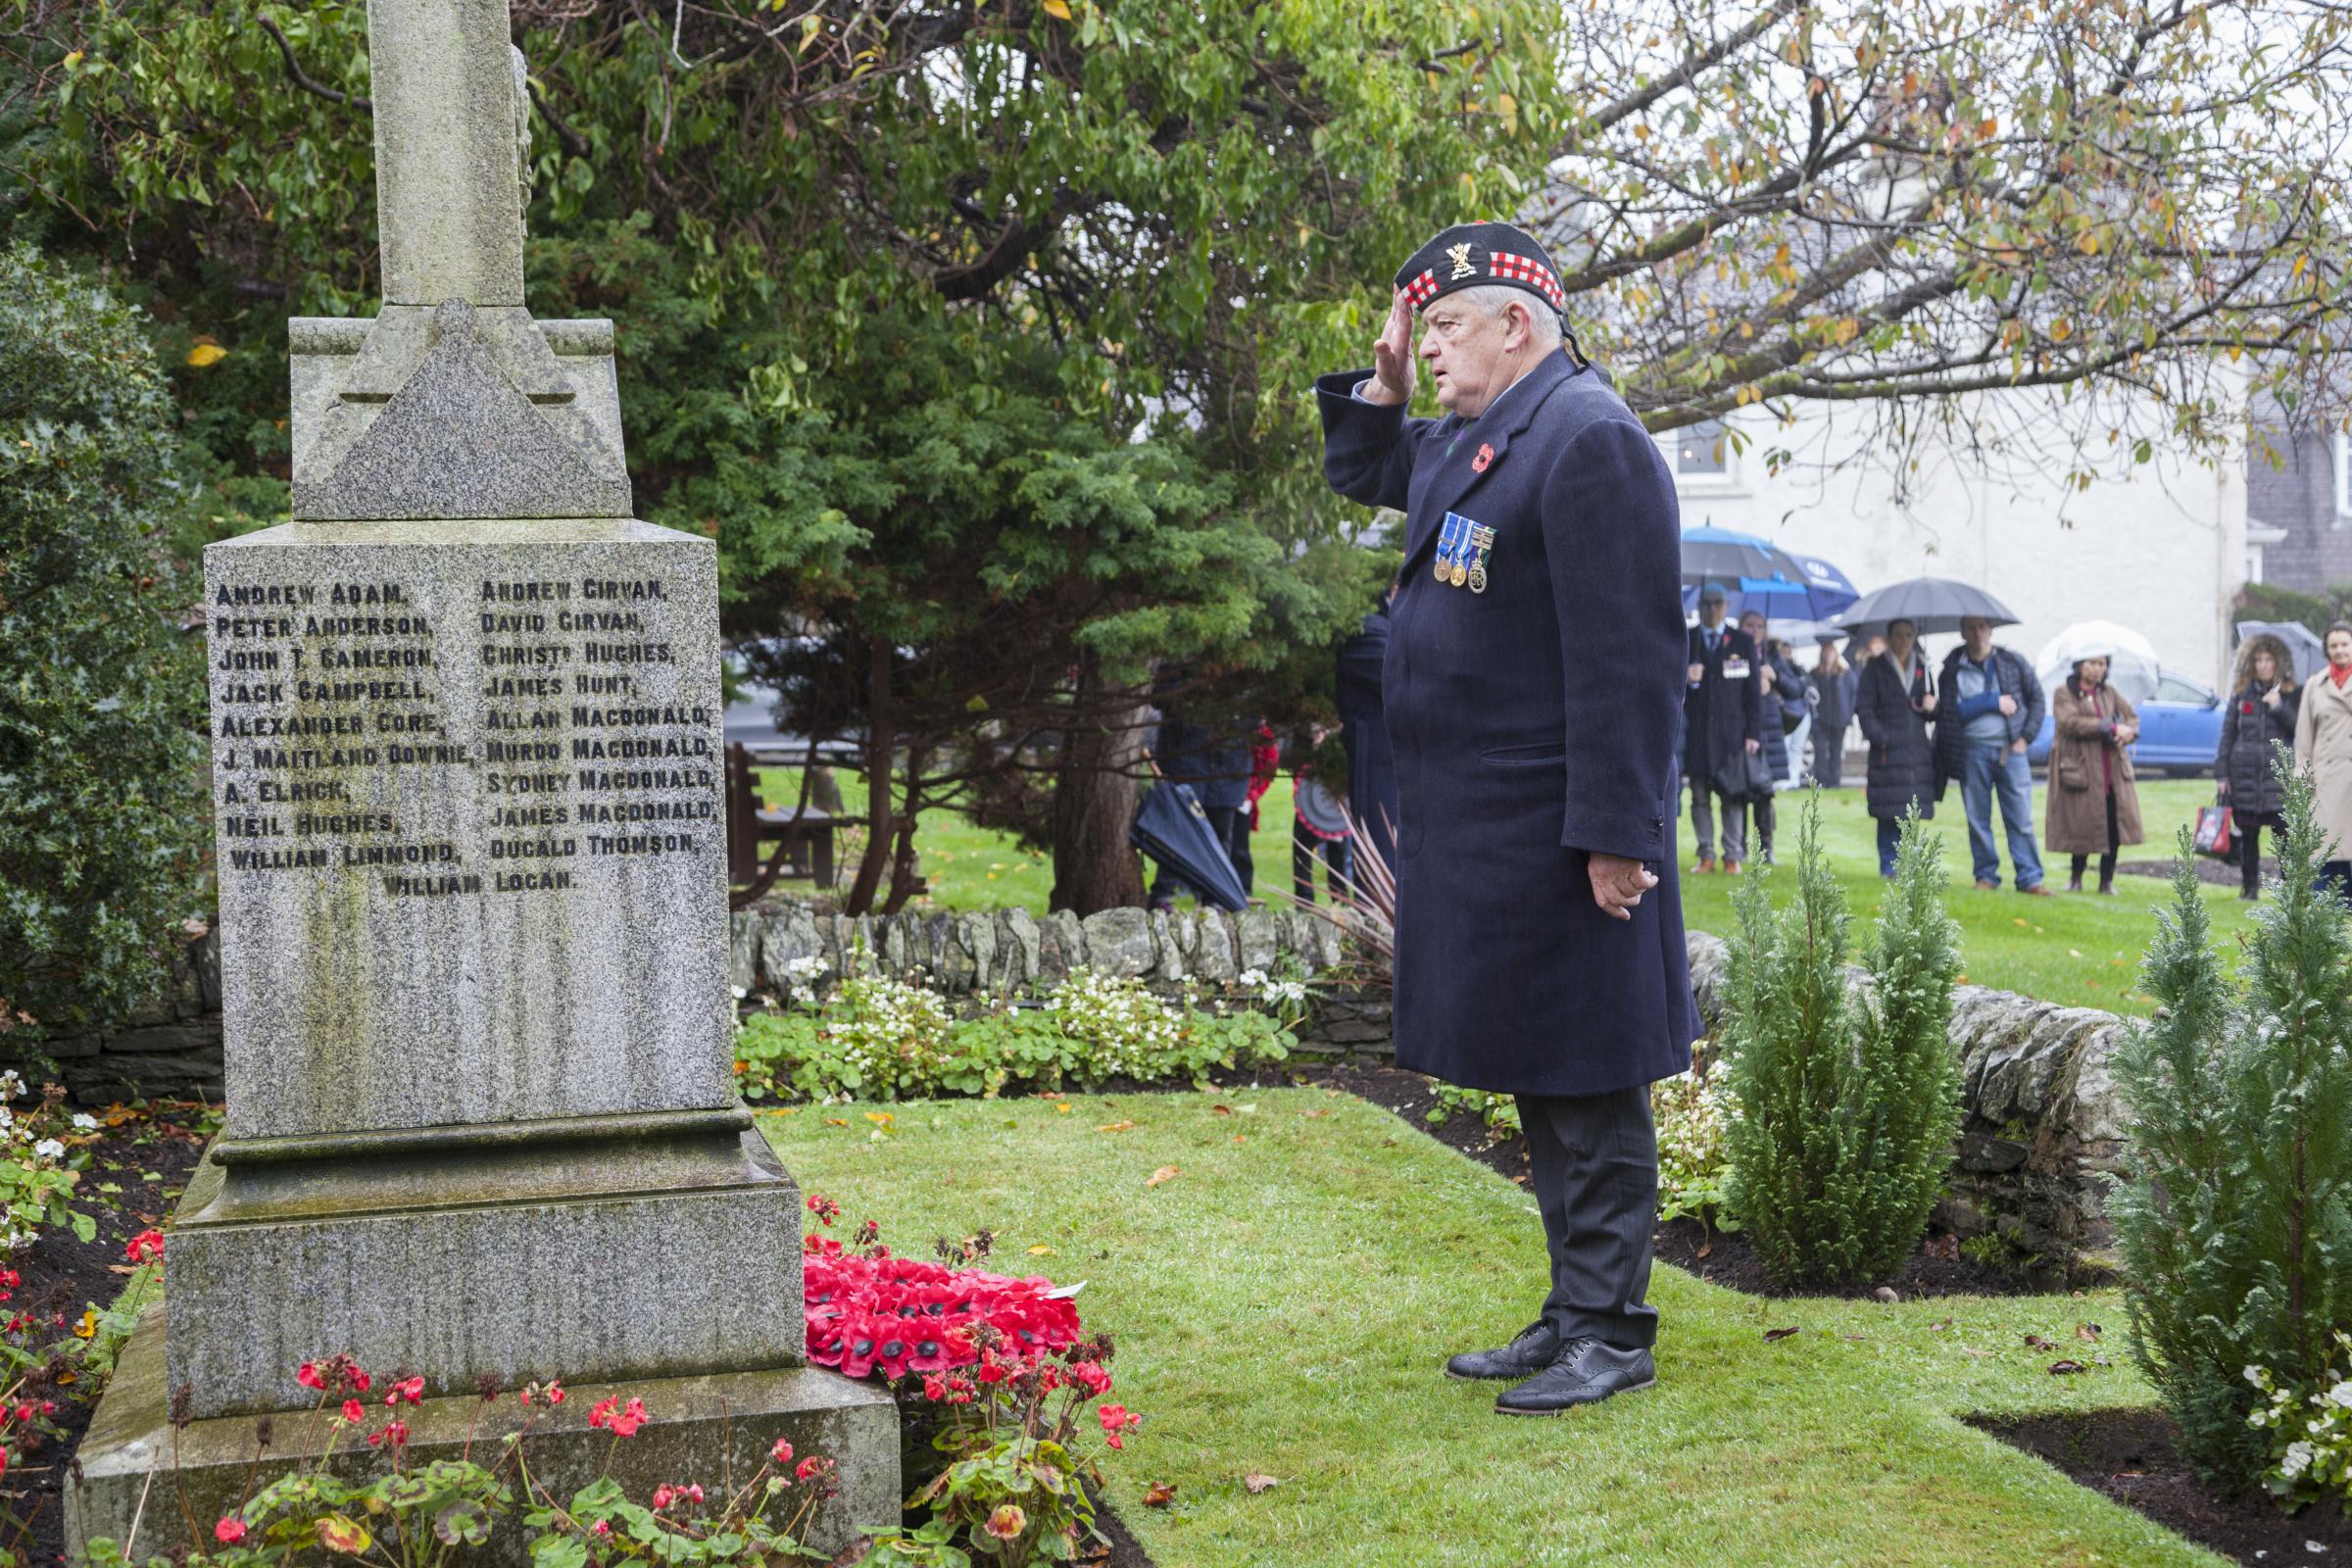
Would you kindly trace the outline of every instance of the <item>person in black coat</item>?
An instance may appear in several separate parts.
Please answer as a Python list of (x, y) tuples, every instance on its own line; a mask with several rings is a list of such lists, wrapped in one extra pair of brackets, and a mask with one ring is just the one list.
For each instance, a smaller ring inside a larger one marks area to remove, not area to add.
[(1697, 853), (1694, 873), (1707, 875), (1716, 869), (1714, 822), (1715, 807), (1721, 805), (1723, 864), (1726, 872), (1738, 876), (1746, 858), (1746, 823), (1750, 793), (1747, 782), (1747, 758), (1761, 752), (1766, 724), (1759, 651), (1745, 632), (1725, 624), (1726, 591), (1717, 584), (1705, 584), (1699, 593), (1698, 623), (1687, 631), (1684, 771), (1690, 785), (1692, 822)]
[(1397, 815), (1396, 770), (1383, 713), (1382, 675), (1391, 630), (1389, 609), (1395, 586), (1382, 592), (1372, 612), (1363, 618), (1360, 631), (1342, 644), (1337, 657), (1336, 691), (1344, 747), (1348, 760), (1348, 805), (1360, 827), (1360, 844), (1375, 853), (1384, 866), (1395, 865), (1394, 826)]
[(1840, 788), (1845, 734), (1852, 720), (1856, 673), (1845, 662), (1833, 639), (1824, 639), (1819, 646), (1816, 664), (1808, 680), (1816, 698), (1812, 735), (1811, 778), (1825, 788)]
[[(1173, 702), (1163, 704), (1163, 716), (1154, 738), (1152, 753), (1162, 778), (1191, 785), (1247, 893), (1251, 885), (1249, 827), (1251, 759), (1248, 731), (1226, 726), (1209, 726), (1190, 721)], [(1193, 890), (1185, 878), (1162, 862), (1150, 891), (1149, 904), (1152, 908), (1171, 909), (1176, 897)], [(1162, 684), (1172, 690), (1181, 677), (1172, 675)]]
[(1757, 836), (1757, 854), (1763, 864), (1775, 864), (1774, 843), (1777, 820), (1775, 789), (1789, 775), (1788, 737), (1809, 712), (1809, 689), (1803, 675), (1795, 668), (1784, 646), (1769, 637), (1769, 619), (1761, 610), (1742, 612), (1739, 626), (1758, 651), (1758, 673), (1762, 711), (1760, 723), (1761, 753), (1774, 783), (1773, 788), (1751, 798)]
[(1929, 724), (1937, 703), (1934, 682), (1918, 650), (1915, 623), (1900, 618), (1887, 625), (1886, 650), (1863, 666), (1857, 689), (1857, 715), (1867, 744), (1866, 808), (1877, 823), (1877, 844), (1882, 877), (1893, 877), (1901, 818), (1915, 804), (1923, 820), (1935, 815), (1937, 772)]
[(2273, 745), (2284, 745), (2291, 755), (2301, 695), (2294, 680), (2292, 660), (2280, 639), (2261, 633), (2242, 644), (2237, 662), (2237, 692), (2227, 702), (2215, 764), (2219, 798), (2230, 808), (2241, 869), (2241, 899), (2259, 899), (2262, 830), (2268, 827), (2276, 840), (2283, 836), (2284, 790), (2275, 771)]
[[(1541, 244), (1508, 224), (1477, 222), (1442, 231), (1400, 270), (1372, 367), (1319, 379), (1326, 478), (1348, 499), (1406, 514), (1405, 551), (1385, 671), (1385, 710), (1399, 782), (1394, 1031), (1397, 1063), (1455, 1084), (1516, 1095), (1552, 1267), (1542, 1317), (1504, 1347), (1454, 1356), (1446, 1367), (1455, 1377), (1525, 1379), (1496, 1399), (1498, 1413), (1544, 1415), (1651, 1385), (1656, 1313), (1645, 1301), (1658, 1173), (1647, 1085), (1688, 1070), (1696, 1033), (1673, 851), (1673, 754), (1685, 666), (1676, 492), (1658, 445), (1602, 375), (1561, 350), (1563, 293)], [(1415, 312), (1425, 314), (1421, 346), (1446, 417), (1409, 419)]]

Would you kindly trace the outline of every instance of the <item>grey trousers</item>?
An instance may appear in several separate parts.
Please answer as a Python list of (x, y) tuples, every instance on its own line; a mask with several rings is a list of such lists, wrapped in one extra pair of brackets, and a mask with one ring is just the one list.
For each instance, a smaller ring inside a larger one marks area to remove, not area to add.
[(1723, 815), (1723, 859), (1740, 861), (1746, 860), (1746, 830), (1748, 807), (1745, 799), (1723, 796), (1702, 778), (1691, 778), (1690, 783), (1692, 820), (1697, 853), (1702, 858), (1715, 856), (1714, 804), (1720, 800)]
[(1643, 1086), (1602, 1095), (1569, 1097), (1518, 1095), (1516, 1099), (1531, 1156), (1531, 1184), (1544, 1227), (1552, 1279), (1542, 1316), (1562, 1339), (1590, 1337), (1620, 1348), (1647, 1348), (1654, 1342), (1657, 1313), (1643, 1301), (1651, 1270), (1657, 1181), (1656, 1142), (1647, 1087)]

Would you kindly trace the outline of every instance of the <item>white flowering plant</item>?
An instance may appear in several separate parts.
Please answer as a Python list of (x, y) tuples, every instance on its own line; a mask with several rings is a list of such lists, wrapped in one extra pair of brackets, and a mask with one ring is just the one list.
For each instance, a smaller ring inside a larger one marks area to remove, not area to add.
[(1000, 1094), (1011, 1086), (1055, 1091), (1067, 1084), (1093, 1086), (1116, 1079), (1206, 1085), (1214, 1069), (1254, 1068), (1285, 1059), (1296, 1038), (1278, 1018), (1249, 1007), (1172, 1005), (1138, 980), (1080, 968), (1034, 1005), (1002, 1004), (958, 1020), (937, 995), (922, 987), (877, 977), (852, 977), (825, 1003), (804, 999), (789, 1009), (753, 1015), (738, 1026), (736, 1070), (746, 1099), (847, 1096), (871, 1101)]
[[(1739, 1228), (1726, 1209), (1727, 1160), (1723, 1134), (1736, 1108), (1722, 1075), (1690, 1073), (1653, 1083), (1650, 1092), (1658, 1153), (1657, 1219), (1662, 1224), (1687, 1215), (1725, 1231)], [(1522, 1132), (1515, 1096), (1437, 1085), (1436, 1102), (1425, 1118), (1432, 1125), (1442, 1125), (1457, 1112), (1479, 1116), (1497, 1139)]]
[(72, 1199), (90, 1154), (80, 1146), (97, 1125), (92, 1117), (63, 1113), (64, 1089), (53, 1084), (38, 1096), (30, 1095), (18, 1071), (0, 1072), (0, 1261), (31, 1242), (43, 1227), (68, 1227), (84, 1243), (96, 1237), (96, 1219), (72, 1207)]
[(2279, 1386), (2269, 1367), (2248, 1365), (2243, 1375), (2268, 1400), (2247, 1415), (2248, 1425), (2268, 1434), (2271, 1457), (2262, 1481), (2267, 1490), (2293, 1508), (2330, 1498), (2352, 1502), (2352, 1336), (2340, 1330), (2332, 1335), (2338, 1351), (2313, 1383), (2299, 1386)]

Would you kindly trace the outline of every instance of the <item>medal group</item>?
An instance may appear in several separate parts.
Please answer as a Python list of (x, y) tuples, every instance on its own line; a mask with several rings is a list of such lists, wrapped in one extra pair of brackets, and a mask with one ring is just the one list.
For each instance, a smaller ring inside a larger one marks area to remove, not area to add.
[(1488, 585), (1487, 560), (1494, 539), (1494, 529), (1453, 512), (1445, 514), (1437, 545), (1433, 574), (1439, 582), (1457, 588), (1466, 587), (1474, 594), (1484, 594)]

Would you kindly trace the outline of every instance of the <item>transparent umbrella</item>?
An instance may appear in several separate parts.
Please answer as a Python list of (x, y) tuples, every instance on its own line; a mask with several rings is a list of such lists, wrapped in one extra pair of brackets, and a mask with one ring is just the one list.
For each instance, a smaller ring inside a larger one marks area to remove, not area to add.
[(2136, 707), (2153, 698), (2162, 668), (2155, 649), (2144, 636), (2130, 628), (2107, 620), (2089, 620), (2067, 627), (2042, 648), (2035, 661), (2035, 668), (2046, 689), (2067, 678), (2076, 662), (2091, 657), (2107, 657), (2110, 661), (2109, 683)]

